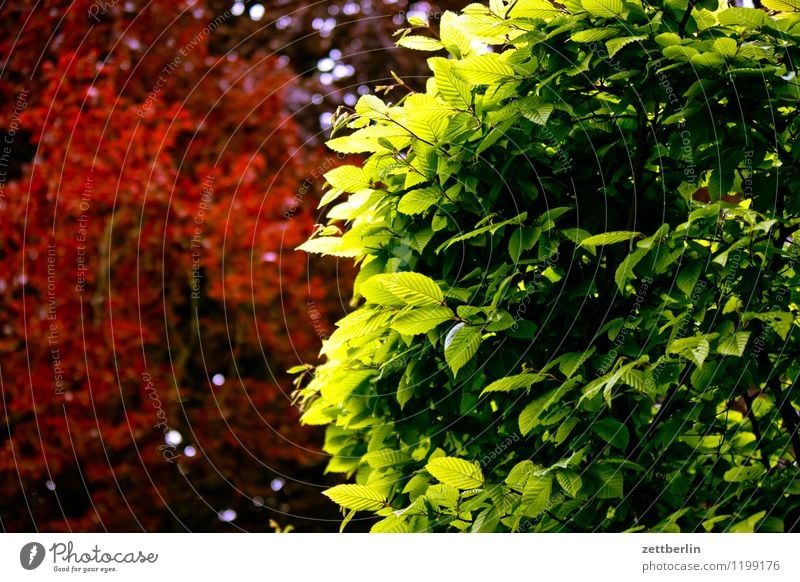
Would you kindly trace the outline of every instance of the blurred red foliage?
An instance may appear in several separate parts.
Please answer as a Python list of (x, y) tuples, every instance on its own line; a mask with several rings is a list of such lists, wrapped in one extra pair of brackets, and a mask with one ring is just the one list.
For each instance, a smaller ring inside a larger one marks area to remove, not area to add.
[(267, 530), (269, 518), (305, 529), (329, 529), (301, 519), (318, 511), (307, 504), (326, 504), (314, 483), (322, 459), (312, 434), (298, 426), (282, 371), (300, 361), (312, 360), (319, 346), (318, 334), (343, 312), (332, 266), (306, 264), (292, 251), (312, 230), (321, 172), (339, 161), (304, 145), (284, 102), (294, 76), (275, 59), (212, 54), (209, 41), (227, 16), (212, 16), (199, 4), (161, 0), (148, 3), (81, 0), (4, 5), (0, 22), (0, 185), (0, 528), (8, 531)]

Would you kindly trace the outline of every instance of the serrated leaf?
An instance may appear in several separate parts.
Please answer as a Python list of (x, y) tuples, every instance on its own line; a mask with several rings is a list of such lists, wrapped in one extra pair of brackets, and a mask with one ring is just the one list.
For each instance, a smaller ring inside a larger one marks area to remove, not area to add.
[(576, 32), (570, 36), (570, 40), (581, 43), (592, 43), (607, 39), (617, 35), (618, 31), (612, 28), (594, 28)]
[(573, 498), (577, 497), (582, 485), (582, 480), (580, 476), (576, 471), (569, 469), (561, 470), (556, 473), (556, 480), (565, 492)]
[(390, 533), (394, 534), (399, 533), (411, 533), (411, 527), (403, 520), (399, 516), (391, 515), (375, 523), (370, 529), (370, 533)]
[(716, 351), (720, 354), (725, 355), (741, 357), (744, 353), (751, 332), (738, 332), (725, 338), (720, 341)]
[(767, 17), (763, 11), (753, 8), (743, 8), (735, 7), (723, 10), (717, 14), (717, 19), (720, 24), (727, 26), (738, 26), (750, 28), (757, 28), (767, 24)]
[(624, 497), (624, 479), (621, 468), (606, 464), (599, 464), (593, 466), (590, 470), (593, 477), (599, 481), (599, 488), (595, 494), (600, 499), (607, 499), (620, 498)]
[(539, 476), (531, 475), (528, 479), (522, 494), (521, 511), (526, 517), (536, 517), (549, 508), (552, 489), (552, 474), (548, 474)]
[(741, 151), (733, 150), (725, 150), (714, 160), (711, 173), (709, 179), (708, 189), (711, 200), (718, 200), (731, 191), (734, 181), (734, 175), (739, 162), (743, 155)]
[(691, 56), (690, 59), (691, 64), (700, 68), (718, 68), (724, 66), (725, 62), (724, 58), (716, 52), (705, 52), (701, 54)]
[(476, 354), (481, 342), (481, 333), (479, 327), (468, 326), (462, 323), (456, 325), (448, 334), (445, 341), (445, 359), (453, 374), (457, 375), (458, 371), (466, 365)]
[(795, 12), (800, 11), (800, 0), (761, 0), (761, 5), (773, 11), (780, 12)]
[(438, 190), (432, 187), (424, 188), (413, 190), (405, 194), (400, 200), (398, 204), (398, 211), (404, 214), (411, 215), (419, 214), (424, 212), (433, 205), (437, 203), (440, 197)]
[(625, 231), (614, 231), (594, 235), (584, 239), (579, 244), (580, 247), (592, 247), (616, 244), (629, 241), (641, 235), (639, 232)]
[(726, 471), (723, 476), (723, 479), (728, 482), (741, 482), (754, 480), (758, 479), (765, 474), (765, 468), (760, 464), (755, 464), (748, 466), (736, 466)]
[(459, 22), (459, 17), (454, 13), (446, 10), (441, 16), (439, 27), (439, 33), (441, 42), (450, 54), (459, 59), (470, 55), (472, 52), (471, 38), (465, 32)]
[(767, 512), (766, 510), (762, 510), (737, 523), (730, 527), (727, 531), (731, 533), (752, 533), (754, 532), (759, 521), (760, 521), (766, 516)]
[(586, 11), (595, 16), (606, 18), (615, 18), (620, 16), (623, 11), (624, 7), (622, 0), (581, 0), (581, 5)]
[(737, 296), (731, 296), (726, 302), (723, 308), (723, 314), (731, 313), (740, 311), (743, 306), (742, 300)]
[(649, 250), (648, 248), (637, 248), (626, 257), (615, 271), (615, 282), (618, 288), (621, 292), (624, 291), (628, 281), (634, 278), (634, 269), (639, 262), (648, 254)]
[(355, 106), (355, 110), (358, 115), (367, 119), (378, 119), (386, 116), (388, 112), (388, 107), (381, 99), (374, 95), (369, 94), (360, 97)]
[(603, 439), (607, 443), (616, 448), (623, 450), (627, 449), (629, 441), (629, 433), (627, 427), (622, 423), (612, 418), (604, 418), (600, 420), (592, 422), (590, 426), (591, 430)]
[(699, 54), (697, 50), (689, 46), (675, 45), (671, 45), (666, 47), (662, 50), (662, 54), (666, 57), (674, 60), (683, 61), (688, 61), (693, 56)]
[(433, 503), (441, 508), (446, 508), (454, 511), (459, 502), (459, 490), (455, 486), (445, 483), (441, 483), (430, 486), (426, 491), (425, 496), (428, 501)]
[(548, 0), (516, 0), (508, 14), (510, 18), (548, 19), (556, 16), (562, 12)]
[(714, 50), (721, 55), (727, 58), (733, 58), (736, 54), (738, 46), (734, 39), (727, 37), (723, 37), (715, 40), (713, 46)]
[(471, 104), (471, 91), (468, 84), (456, 76), (453, 72), (453, 61), (440, 57), (428, 58), (428, 64), (434, 74), (436, 90), (444, 100), (460, 108), (469, 108)]
[(489, 85), (503, 81), (509, 80), (515, 78), (515, 73), (513, 69), (503, 61), (500, 55), (495, 53), (490, 53), (471, 57), (456, 62), (453, 66), (453, 70), (456, 75), (468, 83), (475, 85)]
[(704, 338), (698, 337), (685, 338), (677, 339), (670, 343), (667, 349), (667, 353), (677, 353), (693, 361), (698, 367), (702, 367), (703, 364), (710, 352), (710, 343)]
[(606, 46), (609, 58), (613, 58), (616, 53), (629, 44), (647, 39), (647, 36), (632, 36), (630, 37), (614, 38), (607, 41)]
[(362, 284), (360, 290), (368, 302), (383, 305), (409, 305), (419, 307), (439, 306), (443, 303), (444, 297), (440, 288), (432, 279), (419, 273), (408, 272), (375, 275)]
[(357, 388), (376, 374), (375, 370), (350, 370), (345, 373), (339, 374), (333, 378), (324, 383), (321, 390), (323, 396), (329, 403), (339, 403), (345, 399)]
[(453, 457), (439, 457), (428, 462), (426, 469), (431, 475), (442, 483), (456, 488), (462, 490), (482, 488), (484, 484), (484, 477), (480, 468), (477, 464), (461, 459)]
[(370, 187), (370, 182), (369, 178), (361, 167), (350, 165), (342, 165), (324, 174), (326, 181), (334, 188), (340, 189), (347, 192), (357, 192)]
[(386, 497), (377, 491), (367, 486), (352, 484), (342, 484), (323, 491), (323, 494), (342, 507), (348, 509), (359, 511), (365, 510), (374, 511), (383, 508), (387, 501)]
[(453, 319), (454, 315), (449, 308), (442, 306), (428, 307), (417, 308), (399, 315), (391, 322), (391, 327), (400, 333), (406, 335), (414, 335), (427, 333), (442, 323), (449, 320)]
[(539, 125), (545, 125), (554, 109), (554, 105), (537, 96), (527, 96), (515, 102), (515, 106), (523, 117)]
[(702, 263), (698, 260), (696, 260), (682, 268), (676, 279), (676, 283), (679, 289), (690, 298), (693, 294), (703, 267)]
[(666, 32), (657, 35), (654, 40), (660, 46), (665, 47), (675, 45), (679, 45), (682, 39), (678, 34), (670, 32)]
[(397, 41), (396, 45), (414, 50), (425, 51), (436, 51), (444, 49), (444, 45), (436, 39), (419, 35), (410, 35), (404, 37)]
[(372, 468), (379, 469), (406, 463), (412, 460), (408, 454), (401, 451), (386, 448), (376, 451), (369, 452), (362, 457), (362, 460), (367, 462)]
[(461, 241), (470, 239), (486, 233), (493, 234), (501, 228), (512, 224), (521, 225), (527, 216), (527, 211), (513, 218), (497, 223), (492, 223), (469, 232), (455, 236), (442, 243), (436, 250), (435, 253), (438, 254), (443, 250), (445, 250), (454, 244)]
[(568, 379), (579, 369), (581, 365), (593, 355), (597, 348), (593, 346), (583, 352), (575, 352), (565, 354), (559, 357), (559, 369), (565, 376)]
[(568, 438), (572, 431), (579, 422), (577, 418), (572, 417), (563, 421), (556, 432), (553, 442), (557, 445), (561, 444)]
[(531, 460), (527, 459), (516, 464), (511, 470), (504, 482), (517, 489), (523, 489), (528, 479), (536, 469), (536, 465)]
[(492, 392), (507, 392), (524, 388), (528, 388), (532, 385), (546, 379), (548, 375), (542, 374), (534, 374), (526, 373), (502, 378), (491, 383), (482, 390), (481, 394)]
[(308, 240), (296, 248), (309, 254), (321, 254), (339, 257), (358, 257), (363, 251), (360, 245), (356, 246), (350, 244), (341, 237), (319, 237)]

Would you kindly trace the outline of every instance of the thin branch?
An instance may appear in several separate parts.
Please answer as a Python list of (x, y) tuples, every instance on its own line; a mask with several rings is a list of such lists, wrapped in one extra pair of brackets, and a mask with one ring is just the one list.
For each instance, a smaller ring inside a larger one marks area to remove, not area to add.
[(697, 0), (689, 0), (686, 10), (679, 25), (678, 31), (678, 35), (681, 36), (684, 34), (686, 25), (687, 25), (696, 1)]

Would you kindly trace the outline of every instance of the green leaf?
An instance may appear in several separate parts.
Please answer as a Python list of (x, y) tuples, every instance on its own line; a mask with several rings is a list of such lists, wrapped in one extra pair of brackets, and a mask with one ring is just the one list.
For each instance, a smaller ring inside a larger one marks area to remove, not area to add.
[(388, 113), (388, 107), (381, 99), (374, 95), (369, 94), (361, 96), (355, 106), (355, 110), (357, 114), (367, 119), (377, 119), (384, 118)]
[(387, 448), (366, 453), (361, 459), (367, 462), (372, 468), (379, 469), (407, 463), (412, 459), (408, 454), (401, 451)]
[(508, 14), (510, 18), (550, 19), (560, 14), (562, 12), (548, 0), (516, 0)]
[(692, 57), (699, 54), (697, 50), (689, 46), (675, 45), (666, 46), (662, 51), (662, 53), (665, 57), (683, 62), (688, 61)]
[(410, 526), (398, 516), (391, 515), (375, 523), (370, 529), (370, 533), (409, 533), (412, 531)]
[(800, 0), (761, 0), (761, 5), (772, 11), (781, 12), (795, 12), (800, 11)]
[(445, 341), (445, 359), (454, 376), (474, 357), (480, 345), (482, 337), (479, 327), (467, 326), (463, 323), (459, 323), (452, 328), (448, 334)]
[(616, 54), (618, 52), (627, 45), (633, 43), (648, 39), (647, 36), (636, 36), (616, 38), (607, 41), (606, 46), (609, 58), (613, 58)]
[(425, 468), (431, 475), (442, 483), (456, 488), (462, 490), (482, 488), (484, 484), (484, 477), (480, 468), (476, 463), (469, 462), (465, 460), (453, 457), (439, 457), (428, 462)]
[(700, 260), (695, 260), (682, 268), (676, 279), (676, 283), (678, 287), (683, 293), (689, 297), (693, 296), (700, 274), (703, 269), (703, 265)]
[(716, 350), (718, 354), (741, 357), (744, 353), (750, 334), (750, 332), (738, 332), (721, 340)]
[(728, 470), (724, 473), (723, 478), (726, 482), (733, 482), (737, 483), (742, 482), (757, 480), (764, 476), (766, 469), (760, 463), (747, 466), (736, 466)]
[(374, 511), (384, 507), (387, 501), (386, 497), (377, 491), (367, 486), (352, 484), (342, 484), (323, 491), (323, 495), (327, 496), (334, 502), (344, 508), (358, 511), (363, 510), (369, 510)]
[(767, 511), (760, 511), (737, 523), (730, 527), (727, 531), (731, 533), (754, 533), (757, 525), (766, 515)]
[(446, 10), (441, 16), (439, 27), (439, 31), (441, 42), (451, 55), (457, 58), (462, 58), (468, 56), (472, 51), (471, 39), (465, 32), (459, 22), (458, 16), (454, 13)]
[(321, 254), (339, 257), (355, 257), (363, 253), (363, 249), (359, 246), (351, 245), (341, 237), (335, 236), (330, 237), (318, 237), (307, 241), (296, 248), (309, 254)]
[(739, 297), (734, 295), (729, 298), (726, 302), (723, 308), (723, 314), (735, 312), (739, 312), (743, 306), (743, 302)]
[(596, 464), (589, 469), (592, 477), (598, 481), (599, 487), (595, 493), (598, 499), (603, 499), (624, 498), (624, 493), (623, 487), (624, 483), (624, 479), (621, 468), (608, 464)]
[(671, 32), (666, 32), (657, 35), (654, 40), (660, 46), (665, 47), (669, 46), (678, 45), (681, 43), (681, 38), (678, 34)]
[(614, 231), (594, 235), (582, 240), (579, 245), (581, 247), (592, 247), (616, 244), (623, 242), (627, 242), (642, 235), (641, 233), (628, 231)]
[(459, 500), (459, 489), (452, 485), (443, 483), (430, 486), (427, 490), (425, 494), (427, 500), (433, 503), (440, 508), (448, 509), (454, 512)]
[(527, 212), (523, 212), (522, 214), (510, 219), (496, 223), (489, 224), (463, 234), (460, 234), (444, 242), (436, 249), (435, 253), (438, 254), (442, 251), (450, 247), (455, 243), (470, 239), (486, 233), (493, 234), (501, 228), (512, 224), (521, 225), (527, 216)]
[(620, 16), (623, 11), (624, 7), (622, 0), (581, 0), (581, 4), (584, 9), (594, 16), (606, 18), (616, 18)]
[(400, 200), (398, 204), (398, 211), (404, 214), (411, 215), (421, 214), (439, 201), (440, 197), (438, 190), (432, 187), (424, 188), (413, 190), (405, 194)]
[(590, 426), (591, 430), (601, 437), (605, 442), (618, 449), (626, 450), (629, 442), (629, 432), (625, 425), (615, 419), (607, 417), (597, 421), (593, 421)]
[(610, 28), (595, 28), (593, 29), (589, 29), (574, 33), (570, 36), (570, 40), (581, 43), (592, 43), (607, 39), (618, 34), (617, 30)]
[(444, 296), (438, 285), (430, 278), (419, 273), (410, 272), (375, 275), (363, 283), (360, 290), (369, 303), (387, 305), (409, 305), (418, 307), (439, 306), (444, 302)]
[(713, 46), (714, 50), (721, 55), (727, 58), (733, 58), (736, 54), (738, 47), (736, 40), (728, 37), (723, 37), (715, 40)]
[(469, 85), (455, 75), (453, 71), (453, 61), (440, 57), (433, 57), (428, 60), (428, 65), (434, 73), (435, 83), (436, 89), (443, 99), (457, 107), (464, 108), (469, 108), (472, 100), (471, 91)]
[(530, 476), (527, 481), (522, 496), (522, 501), (521, 510), (522, 514), (528, 517), (536, 517), (549, 508), (552, 489), (552, 482), (553, 478), (552, 473), (540, 476)]
[(556, 475), (556, 479), (564, 491), (573, 498), (577, 497), (582, 485), (582, 480), (580, 476), (576, 471), (569, 469), (565, 469), (557, 472)]
[(593, 346), (584, 352), (575, 352), (565, 354), (559, 357), (559, 370), (564, 374), (567, 379), (574, 375), (581, 365), (593, 355), (597, 348)]
[(326, 181), (334, 188), (349, 192), (356, 192), (370, 188), (370, 180), (362, 168), (351, 165), (342, 165), (324, 174)]
[(500, 379), (493, 382), (484, 388), (481, 394), (492, 392), (506, 392), (529, 387), (534, 384), (542, 381), (546, 379), (548, 375), (542, 374), (518, 374), (520, 375), (511, 376)]
[(719, 68), (725, 65), (725, 61), (722, 56), (715, 52), (705, 52), (701, 54), (691, 56), (690, 61), (693, 66), (700, 68)]
[(425, 307), (414, 309), (410, 311), (402, 313), (393, 319), (391, 327), (400, 333), (406, 335), (414, 335), (427, 333), (442, 323), (449, 320), (453, 319), (454, 315), (452, 311), (448, 308), (443, 306)]
[[(743, 156), (742, 150), (723, 150), (716, 160), (714, 158), (712, 170), (710, 175), (708, 187), (711, 200), (718, 200), (731, 191), (734, 181), (734, 175), (739, 162)], [(697, 64), (694, 58), (692, 60), (693, 64)]]
[(579, 422), (577, 418), (572, 417), (563, 421), (556, 432), (553, 442), (557, 445), (561, 444), (568, 438), (572, 431)]
[(504, 62), (499, 54), (493, 53), (489, 53), (471, 57), (455, 62), (453, 68), (456, 75), (468, 83), (475, 85), (488, 85), (504, 81), (512, 80), (515, 76), (514, 70)]
[(677, 353), (691, 360), (700, 368), (710, 353), (710, 346), (708, 341), (704, 337), (694, 337), (677, 339), (670, 343), (667, 349), (667, 353)]
[(442, 50), (445, 46), (439, 41), (432, 38), (419, 35), (410, 35), (404, 37), (397, 41), (396, 45), (415, 50), (424, 51), (435, 51)]
[(345, 399), (357, 388), (377, 374), (374, 370), (350, 370), (323, 385), (321, 392), (325, 399), (332, 403), (339, 403)]
[(648, 254), (650, 249), (646, 248), (637, 248), (624, 259), (615, 272), (615, 281), (618, 288), (621, 292), (623, 292), (629, 280), (634, 279), (634, 269), (639, 262)]
[(554, 105), (537, 96), (529, 96), (518, 100), (515, 105), (521, 115), (532, 122), (541, 125), (545, 125), (554, 109)]
[(516, 464), (511, 470), (504, 482), (516, 489), (523, 489), (529, 478), (536, 470), (536, 465), (531, 460), (527, 459)]
[(736, 7), (726, 9), (717, 14), (717, 18), (720, 24), (727, 26), (737, 26), (749, 28), (758, 28), (767, 24), (768, 20), (764, 12), (758, 9), (752, 8), (741, 8)]

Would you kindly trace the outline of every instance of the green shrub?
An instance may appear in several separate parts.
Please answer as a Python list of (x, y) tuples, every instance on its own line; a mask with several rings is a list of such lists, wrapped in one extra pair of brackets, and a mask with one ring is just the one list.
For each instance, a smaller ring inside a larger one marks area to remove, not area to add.
[(368, 155), (361, 166), (343, 166), (327, 173), (330, 224), (300, 248), (308, 252), (353, 258), (361, 268), (355, 283), (354, 307), (323, 346), (325, 363), (298, 376), (298, 397), (306, 424), (328, 425), (325, 448), (332, 456), (328, 470), (346, 473), (356, 481), (325, 492), (351, 516), (360, 509), (381, 516), (372, 531), (781, 531), (799, 527), (800, 503), (798, 412), (798, 245), (793, 242), (800, 216), (800, 173), (794, 139), (798, 133), (800, 1), (762, 0), (775, 13), (716, 5), (714, 0), (684, 1), (563, 0), (564, 8), (544, 0), (492, 0), (489, 7), (476, 4), (441, 19), (439, 38), (420, 30), (403, 30), (399, 45), (429, 51), (446, 50), (452, 58), (432, 56), (427, 90), (390, 105), (375, 96), (362, 96), (353, 114), (336, 116), (333, 151)]

